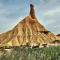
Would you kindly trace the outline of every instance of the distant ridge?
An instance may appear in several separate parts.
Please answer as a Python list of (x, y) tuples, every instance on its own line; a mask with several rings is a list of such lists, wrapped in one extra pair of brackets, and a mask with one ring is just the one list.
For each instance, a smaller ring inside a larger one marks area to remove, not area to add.
[(52, 33), (45, 28), (44, 26), (39, 23), (35, 15), (35, 12), (34, 7), (31, 3), (30, 5), (30, 12), (29, 16), (26, 17), (21, 21), (11, 30), (7, 32), (0, 35), (0, 45), (3, 46), (19, 46), (28, 44), (30, 46), (35, 46), (39, 44), (48, 44), (57, 39), (57, 36)]

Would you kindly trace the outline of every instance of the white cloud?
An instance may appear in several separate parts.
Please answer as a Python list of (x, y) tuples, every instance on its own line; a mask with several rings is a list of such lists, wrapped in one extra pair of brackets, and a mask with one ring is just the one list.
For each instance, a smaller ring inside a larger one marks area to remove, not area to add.
[(60, 15), (60, 7), (56, 7), (55, 9), (48, 10), (43, 13), (45, 16), (55, 16), (58, 12)]

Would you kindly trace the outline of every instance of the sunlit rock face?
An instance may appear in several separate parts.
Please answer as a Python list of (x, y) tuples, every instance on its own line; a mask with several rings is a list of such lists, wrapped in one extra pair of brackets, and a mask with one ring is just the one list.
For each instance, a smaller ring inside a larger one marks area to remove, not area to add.
[(44, 26), (39, 23), (35, 15), (34, 7), (31, 3), (30, 8), (30, 12), (29, 16), (26, 17), (15, 26), (12, 30), (7, 32), (0, 35), (0, 46), (18, 46), (27, 45), (28, 44), (30, 46), (35, 46), (39, 44), (48, 44), (54, 40), (58, 39), (57, 38), (55, 35), (46, 29), (45, 28)]

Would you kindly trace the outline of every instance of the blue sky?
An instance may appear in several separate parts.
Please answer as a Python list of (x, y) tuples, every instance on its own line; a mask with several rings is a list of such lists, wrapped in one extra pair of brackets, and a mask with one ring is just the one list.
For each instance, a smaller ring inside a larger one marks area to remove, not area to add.
[(46, 27), (44, 28), (46, 28), (50, 31), (51, 31), (56, 34), (59, 34), (60, 32), (60, 0), (0, 0), (0, 33), (2, 33), (10, 30), (20, 21), (25, 17), (29, 15), (29, 10), (30, 6), (29, 8), (30, 3), (33, 3), (35, 6), (35, 10), (37, 18), (39, 21), (40, 22)]

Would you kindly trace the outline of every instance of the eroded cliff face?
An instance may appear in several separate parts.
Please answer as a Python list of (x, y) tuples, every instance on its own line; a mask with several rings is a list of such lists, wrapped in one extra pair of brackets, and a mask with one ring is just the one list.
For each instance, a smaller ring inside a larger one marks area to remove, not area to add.
[(3, 46), (19, 46), (28, 44), (30, 46), (35, 46), (39, 44), (46, 44), (47, 43), (48, 44), (57, 39), (57, 36), (56, 36), (52, 33), (46, 29), (45, 28), (44, 26), (39, 23), (35, 15), (34, 7), (31, 3), (30, 8), (30, 12), (29, 16), (26, 17), (15, 26), (12, 30), (7, 32), (0, 35), (0, 45)]

